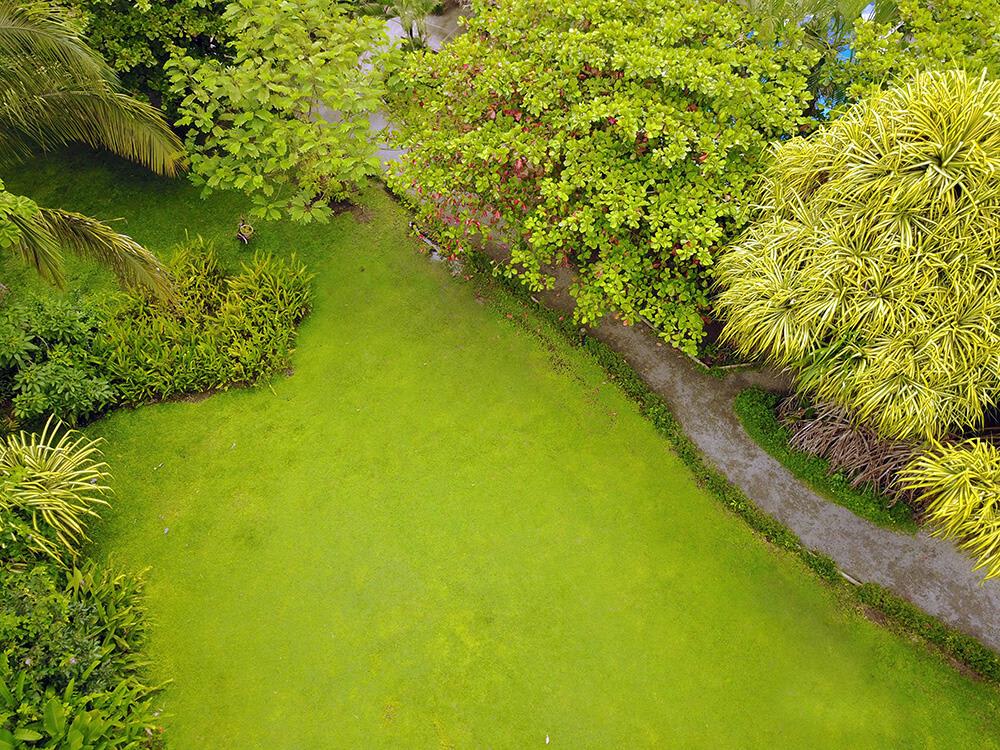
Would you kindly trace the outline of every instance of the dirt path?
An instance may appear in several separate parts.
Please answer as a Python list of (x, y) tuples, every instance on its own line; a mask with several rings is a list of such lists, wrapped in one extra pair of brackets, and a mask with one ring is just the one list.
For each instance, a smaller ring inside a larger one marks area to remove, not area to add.
[[(592, 333), (623, 355), (648, 385), (666, 400), (685, 431), (703, 453), (733, 483), (765, 511), (793, 530), (807, 547), (832, 557), (846, 575), (860, 582), (876, 582), (951, 625), (974, 636), (1000, 652), (1000, 580), (980, 584), (980, 576), (972, 572), (972, 561), (948, 542), (930, 537), (925, 531), (913, 536), (881, 528), (820, 496), (789, 473), (746, 434), (733, 408), (734, 397), (748, 386), (773, 387), (781, 382), (772, 374), (741, 370), (722, 379), (704, 373), (682, 354), (660, 343), (654, 334), (644, 326), (627, 327), (607, 317)], [(541, 296), (543, 303), (566, 312), (572, 308), (568, 275), (557, 276), (556, 289)]]

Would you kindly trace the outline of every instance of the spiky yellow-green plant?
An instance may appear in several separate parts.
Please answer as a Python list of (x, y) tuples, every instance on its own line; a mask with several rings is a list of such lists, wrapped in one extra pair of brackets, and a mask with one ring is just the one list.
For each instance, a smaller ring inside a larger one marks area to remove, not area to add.
[(99, 443), (65, 427), (51, 417), (40, 433), (19, 433), (0, 440), (0, 544), (4, 549), (4, 556), (23, 548), (65, 563), (74, 557), (81, 542), (86, 540), (86, 522), (97, 515), (96, 507), (108, 504), (102, 497), (108, 492), (108, 467), (100, 458)]
[(934, 532), (940, 536), (959, 539), (961, 546), (978, 559), (976, 570), (984, 570), (984, 578), (1000, 577), (1000, 451), (991, 443), (978, 439), (973, 439), (960, 444), (944, 445), (936, 444), (913, 461), (899, 476), (905, 488), (918, 493), (926, 507), (928, 516), (934, 526)]
[(778, 365), (796, 367), (800, 388), (842, 405), (892, 439), (929, 438), (981, 424), (985, 411), (996, 404), (1000, 387), (1000, 82), (953, 71), (925, 74), (856, 107), (812, 138), (792, 140), (778, 147), (762, 184), (762, 214), (745, 237), (723, 256), (716, 272), (722, 289), (717, 306), (727, 319), (725, 335), (748, 354), (762, 353)]

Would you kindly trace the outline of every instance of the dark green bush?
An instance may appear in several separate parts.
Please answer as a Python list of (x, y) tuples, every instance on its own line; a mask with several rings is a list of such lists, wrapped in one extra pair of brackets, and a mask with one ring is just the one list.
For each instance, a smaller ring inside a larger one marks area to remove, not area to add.
[(80, 11), (85, 23), (85, 35), (90, 46), (101, 54), (119, 75), (124, 85), (133, 91), (147, 96), (171, 112), (175, 103), (169, 96), (169, 85), (162, 67), (173, 49), (179, 49), (194, 57), (221, 57), (227, 50), (230, 36), (221, 17), (226, 5), (225, 0), (88, 0), (70, 0), (69, 5)]
[(0, 319), (0, 396), (12, 403), (14, 415), (19, 419), (30, 420), (52, 412), (71, 424), (100, 411), (114, 400), (114, 389), (100, 373), (88, 349), (100, 325), (100, 312), (93, 303), (79, 298), (33, 300), (5, 310)]
[(116, 574), (90, 564), (68, 573), (43, 564), (25, 568), (0, 567), (0, 687), (0, 747), (93, 748), (147, 748), (160, 746), (160, 732), (152, 699), (154, 691), (144, 680), (145, 663), (140, 655), (145, 635), (141, 598), (141, 580), (136, 576)]

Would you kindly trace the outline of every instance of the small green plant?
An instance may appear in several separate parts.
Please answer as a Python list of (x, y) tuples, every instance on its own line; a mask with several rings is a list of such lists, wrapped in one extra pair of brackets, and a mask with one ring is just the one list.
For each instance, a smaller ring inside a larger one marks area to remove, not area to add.
[(145, 639), (145, 621), (141, 604), (142, 584), (139, 576), (119, 574), (89, 563), (63, 572), (48, 565), (34, 565), (22, 570), (0, 568), (0, 642), (5, 645), (0, 657), (0, 749), (9, 750), (25, 748), (127, 750), (162, 747), (161, 731), (152, 700), (155, 689), (144, 681), (146, 663), (140, 653)]
[(957, 539), (962, 547), (978, 560), (975, 570), (983, 570), (985, 579), (1000, 577), (1000, 451), (991, 443), (981, 439), (973, 439), (957, 444), (934, 444), (915, 459), (902, 473), (902, 482), (911, 490), (919, 493), (935, 535)]
[(56, 420), (50, 418), (40, 433), (19, 432), (0, 441), (0, 549), (7, 560), (37, 556), (49, 558), (61, 564), (67, 564), (74, 559), (82, 541), (86, 540), (86, 524), (98, 515), (97, 508), (108, 505), (103, 496), (108, 492), (108, 471), (99, 451), (99, 443), (71, 430), (67, 430)]

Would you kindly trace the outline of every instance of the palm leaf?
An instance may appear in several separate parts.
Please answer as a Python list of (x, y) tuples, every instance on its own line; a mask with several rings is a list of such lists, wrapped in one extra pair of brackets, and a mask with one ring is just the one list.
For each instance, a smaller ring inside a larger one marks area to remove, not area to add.
[(110, 268), (125, 286), (135, 289), (148, 289), (160, 298), (170, 298), (172, 291), (169, 272), (155, 256), (128, 236), (117, 232), (107, 225), (85, 215), (57, 209), (40, 208), (40, 222), (53, 244), (65, 248), (82, 257), (93, 259)]
[(0, 160), (13, 161), (26, 159), (34, 148), (49, 149), (77, 141), (107, 150), (139, 163), (160, 174), (172, 175), (184, 167), (183, 146), (156, 109), (130, 97), (122, 91), (112, 70), (83, 42), (62, 13), (54, 6), (0, 0)]

